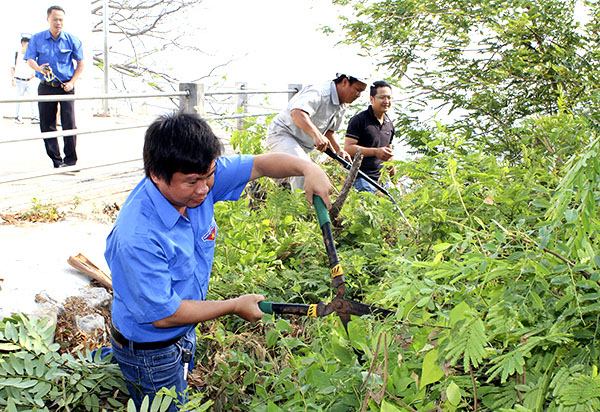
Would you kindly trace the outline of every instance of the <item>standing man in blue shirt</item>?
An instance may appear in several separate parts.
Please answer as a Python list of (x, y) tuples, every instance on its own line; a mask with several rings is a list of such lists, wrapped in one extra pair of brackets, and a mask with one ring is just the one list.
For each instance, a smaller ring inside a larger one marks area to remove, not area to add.
[[(51, 6), (47, 11), (47, 20), (49, 24), (49, 29), (36, 34), (31, 39), (24, 57), (27, 61), (30, 67), (36, 71), (36, 75), (40, 80), (38, 95), (63, 95), (74, 94), (75, 83), (84, 69), (82, 42), (78, 38), (62, 30), (66, 11), (61, 6)], [(51, 159), (55, 168), (74, 165), (77, 161), (76, 146), (76, 136), (64, 136), (64, 159), (61, 157), (57, 138), (44, 139), (47, 154)], [(57, 130), (57, 120), (58, 102), (39, 102), (40, 128), (42, 132), (53, 132)], [(62, 101), (60, 105), (60, 115), (63, 130), (75, 129), (74, 101)]]
[[(223, 147), (206, 122), (196, 115), (180, 113), (161, 117), (151, 124), (145, 134), (143, 157), (146, 176), (127, 198), (108, 237), (105, 256), (112, 275), (113, 287), (112, 322), (112, 352), (126, 379), (131, 396), (138, 408), (146, 394), (152, 399), (161, 387), (175, 387), (181, 403), (186, 401), (187, 371), (192, 368), (196, 342), (195, 326), (199, 323), (232, 313), (248, 321), (258, 321), (263, 315), (257, 304), (265, 298), (261, 295), (249, 294), (222, 301), (206, 301), (218, 230), (214, 216), (214, 204), (219, 201), (237, 201), (249, 181), (265, 176), (276, 178), (304, 175), (307, 200), (312, 203), (313, 194), (320, 196), (327, 206), (331, 207), (329, 179), (318, 165), (288, 154), (271, 153), (254, 156), (243, 155), (222, 158)], [(170, 410), (177, 411), (173, 404)]]
[[(371, 104), (367, 109), (352, 117), (348, 124), (344, 146), (350, 155), (354, 156), (359, 149), (364, 157), (359, 169), (377, 183), (380, 179), (383, 162), (393, 160), (393, 151), (391, 145), (395, 132), (393, 124), (386, 113), (390, 109), (392, 102), (392, 88), (386, 81), (375, 81), (370, 88), (370, 100)], [(353, 185), (359, 191), (366, 191), (374, 194), (377, 189), (366, 180), (358, 176)], [(395, 169), (391, 168), (391, 174), (395, 173)]]

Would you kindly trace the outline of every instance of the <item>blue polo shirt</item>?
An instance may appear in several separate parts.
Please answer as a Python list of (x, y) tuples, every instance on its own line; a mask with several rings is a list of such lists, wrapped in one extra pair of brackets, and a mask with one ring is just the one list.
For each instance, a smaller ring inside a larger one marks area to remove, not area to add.
[(112, 274), (113, 290), (112, 319), (115, 326), (127, 339), (139, 342), (151, 342), (168, 340), (185, 334), (196, 325), (168, 328), (155, 328), (152, 322), (171, 316), (179, 307), (182, 300), (205, 300), (213, 261), (217, 228), (214, 217), (214, 203), (225, 200), (238, 200), (250, 178), (254, 156), (236, 156), (217, 159), (213, 186), (202, 204), (194, 208), (187, 208), (187, 218), (181, 215), (160, 192), (149, 178), (145, 178), (139, 183), (126, 200), (108, 237), (105, 257)]
[[(25, 60), (34, 59), (40, 66), (48, 62), (54, 75), (63, 82), (68, 82), (74, 76), (75, 66), (72, 60), (79, 61), (83, 61), (83, 51), (81, 41), (75, 36), (63, 31), (60, 32), (58, 39), (55, 40), (49, 30), (47, 30), (34, 34), (31, 38), (24, 56)], [(36, 71), (36, 75), (40, 80), (44, 80), (44, 75)]]

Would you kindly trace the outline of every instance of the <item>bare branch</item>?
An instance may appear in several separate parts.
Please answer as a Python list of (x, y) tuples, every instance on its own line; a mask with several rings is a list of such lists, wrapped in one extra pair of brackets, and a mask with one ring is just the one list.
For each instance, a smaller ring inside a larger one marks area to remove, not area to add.
[[(185, 44), (190, 37), (184, 32), (190, 28), (177, 22), (177, 18), (187, 13), (195, 6), (200, 4), (202, 0), (139, 0), (132, 2), (125, 0), (109, 0), (109, 15), (105, 16), (102, 0), (91, 0), (91, 13), (94, 18), (92, 33), (103, 33), (104, 18), (109, 18), (109, 32), (111, 36), (110, 52), (111, 56), (110, 67), (121, 77), (138, 78), (146, 85), (158, 90), (176, 88), (177, 78), (170, 71), (170, 60), (162, 56), (163, 52), (182, 50), (205, 54), (195, 43)], [(104, 65), (102, 53), (97, 53), (93, 57), (95, 64)], [(213, 75), (214, 71), (230, 63), (230, 61), (213, 68), (205, 78)], [(119, 87), (132, 82), (122, 81), (113, 83)]]
[(363, 155), (359, 149), (356, 153), (353, 160), (352, 166), (349, 171), (342, 188), (340, 194), (332, 206), (329, 214), (333, 225), (339, 227), (341, 223), (339, 218), (339, 214), (345, 202), (350, 190), (352, 189), (354, 182), (359, 171), (359, 169), (363, 159)]

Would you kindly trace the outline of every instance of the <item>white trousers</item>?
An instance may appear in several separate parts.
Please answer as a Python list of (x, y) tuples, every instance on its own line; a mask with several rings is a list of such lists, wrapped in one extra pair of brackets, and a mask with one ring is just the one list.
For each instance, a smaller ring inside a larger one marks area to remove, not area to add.
[[(293, 135), (281, 131), (279, 130), (274, 132), (273, 123), (271, 123), (268, 128), (266, 138), (267, 145), (271, 152), (281, 152), (290, 154), (308, 161), (312, 161), (310, 155), (313, 150), (308, 150), (301, 146)], [(289, 182), (292, 189), (304, 189), (304, 176), (298, 176), (294, 177), (290, 177)]]
[[(33, 80), (26, 81), (15, 79), (17, 90), (17, 94), (19, 97), (28, 96), (33, 96)], [(30, 102), (30, 118), (35, 119), (39, 118), (36, 102)], [(20, 119), (20, 112), (21, 104), (16, 102), (16, 110), (15, 117)]]

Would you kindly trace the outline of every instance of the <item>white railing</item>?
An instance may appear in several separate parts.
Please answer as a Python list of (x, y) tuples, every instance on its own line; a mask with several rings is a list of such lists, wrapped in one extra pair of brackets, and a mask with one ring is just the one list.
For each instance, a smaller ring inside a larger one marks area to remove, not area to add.
[[(246, 96), (254, 94), (286, 94), (290, 97), (299, 91), (302, 86), (297, 84), (289, 85), (290, 89), (282, 90), (240, 90), (205, 92), (204, 85), (196, 83), (181, 83), (179, 92), (136, 93), (124, 94), (105, 94), (85, 96), (79, 95), (48, 95), (32, 97), (19, 97), (0, 99), (0, 103), (54, 102), (85, 100), (143, 99), (162, 97), (179, 97), (179, 110), (186, 111), (195, 111), (201, 114), (205, 120), (217, 120), (238, 119), (237, 128), (241, 129), (243, 124), (239, 120), (250, 117), (259, 117), (272, 115), (278, 112), (272, 112), (256, 113), (252, 114), (247, 112), (248, 106)], [(0, 135), (0, 144), (37, 140), (67, 136), (97, 133), (133, 129), (147, 127), (148, 123), (129, 125), (97, 129), (69, 129), (53, 132), (42, 132), (30, 135), (20, 136), (16, 138), (12, 136), (6, 137)], [(211, 116), (205, 116), (206, 97), (219, 95), (242, 96), (236, 99), (235, 115)]]
[[(117, 94), (36, 96), (30, 97), (9, 97), (0, 99), (0, 103), (10, 104), (34, 102), (53, 102), (95, 100), (101, 101), (138, 99), (145, 103), (157, 98), (169, 98), (174, 104), (174, 110), (198, 112), (207, 121), (236, 120), (236, 128), (243, 129), (245, 118), (270, 116), (277, 113), (280, 109), (248, 104), (248, 96), (253, 95), (287, 95), (289, 99), (302, 88), (300, 84), (290, 84), (285, 90), (248, 90), (245, 83), (237, 83), (235, 89), (206, 91), (204, 85), (197, 83), (180, 83), (179, 91)], [(0, 177), (0, 191), (3, 197), (11, 197), (4, 201), (4, 208), (23, 207), (33, 198), (44, 199), (43, 191), (49, 191), (48, 200), (56, 202), (64, 190), (75, 191), (70, 196), (81, 197), (84, 192), (92, 192), (90, 182), (94, 181), (105, 190), (124, 181), (129, 185), (135, 184), (143, 170), (140, 155), (126, 155), (124, 159), (108, 158), (98, 162), (84, 162), (80, 165), (57, 169), (45, 168), (41, 170), (9, 172)], [(0, 131), (0, 151), (11, 154), (16, 145), (32, 141), (74, 135), (90, 135), (99, 134), (99, 138), (104, 138), (108, 132), (147, 128), (151, 122), (138, 120), (128, 124), (103, 125), (95, 127), (60, 130), (53, 132), (34, 132), (30, 130), (15, 134), (16, 129)], [(91, 169), (99, 169), (94, 176), (72, 172), (87, 171)], [(57, 175), (64, 175), (66, 180), (58, 179)], [(206, 108), (210, 109), (209, 115)]]

